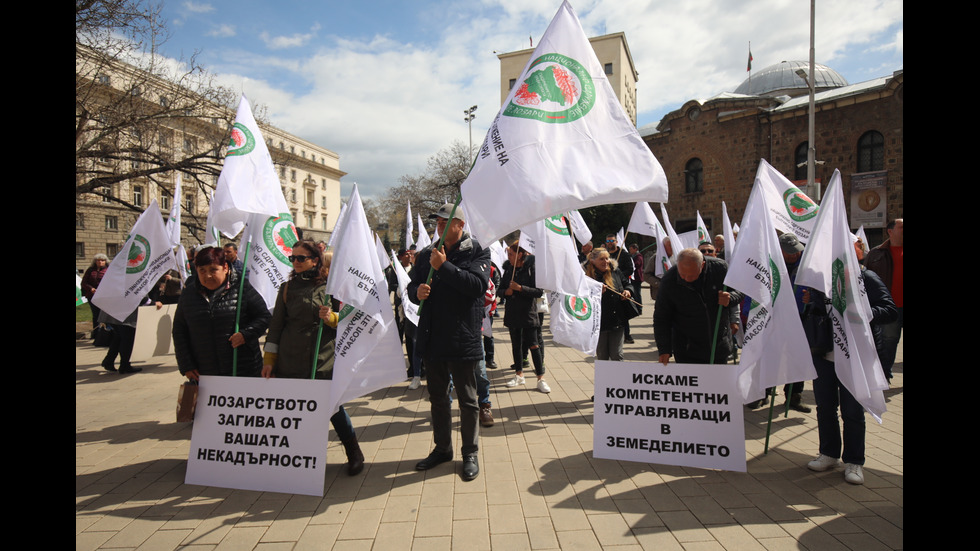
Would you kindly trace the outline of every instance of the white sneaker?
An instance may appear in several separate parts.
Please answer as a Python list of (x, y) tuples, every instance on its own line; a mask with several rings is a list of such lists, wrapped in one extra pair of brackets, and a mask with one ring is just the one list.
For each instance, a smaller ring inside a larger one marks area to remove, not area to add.
[(420, 377), (416, 376), (417, 377), (413, 377), (408, 388), (411, 390), (419, 389), (420, 385)]
[(838, 463), (838, 459), (821, 454), (818, 457), (808, 463), (807, 467), (811, 470), (818, 472), (823, 472), (836, 467)]
[(859, 465), (846, 463), (845, 466), (844, 480), (850, 484), (861, 485), (864, 483), (863, 471), (862, 466)]
[(545, 380), (541, 379), (537, 383), (537, 389), (538, 391), (546, 394), (551, 392), (550, 387)]
[(516, 375), (506, 383), (506, 387), (514, 387), (518, 385), (522, 385), (526, 384), (524, 377), (520, 375)]

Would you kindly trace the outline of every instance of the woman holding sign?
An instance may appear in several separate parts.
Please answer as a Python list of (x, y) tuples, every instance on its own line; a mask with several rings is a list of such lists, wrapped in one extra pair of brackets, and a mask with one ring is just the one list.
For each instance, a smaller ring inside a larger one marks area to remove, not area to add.
[[(263, 377), (332, 379), (334, 362), (334, 348), (339, 318), (334, 309), (340, 305), (333, 301), (327, 305), (325, 290), (331, 255), (322, 253), (313, 241), (302, 240), (294, 244), (289, 259), (294, 268), (289, 280), (280, 286), (267, 336), (262, 371)], [(341, 405), (339, 410), (330, 420), (345, 449), (348, 460), (348, 474), (352, 476), (362, 472), (364, 465), (364, 457), (361, 451), (349, 415)], [(315, 373), (313, 364), (318, 332), (319, 336)]]
[[(194, 258), (196, 278), (190, 278), (177, 303), (172, 330), (175, 354), (180, 373), (195, 381), (202, 375), (230, 376), (234, 374), (241, 376), (259, 376), (262, 366), (261, 348), (258, 341), (268, 326), (271, 317), (264, 300), (247, 281), (242, 288), (242, 298), (239, 297), (240, 275), (229, 264), (222, 248), (207, 247), (200, 250)], [(239, 300), (242, 300), (238, 331), (235, 326)], [(237, 350), (237, 366), (233, 359)]]

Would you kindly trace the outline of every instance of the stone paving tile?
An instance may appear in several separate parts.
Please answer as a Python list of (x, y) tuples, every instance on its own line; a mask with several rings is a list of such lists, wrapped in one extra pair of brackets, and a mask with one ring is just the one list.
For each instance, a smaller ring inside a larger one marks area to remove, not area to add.
[[(745, 410), (747, 473), (594, 459), (592, 455), (592, 360), (566, 347), (556, 346), (545, 331), (547, 378), (553, 390), (548, 396), (535, 391), (533, 383), (510, 390), (503, 385), (511, 376), (507, 331), (495, 331), (499, 369), (489, 371), (495, 426), (481, 429), (480, 478), (470, 482), (460, 480), (461, 457), (425, 473), (413, 468), (433, 447), (425, 387), (410, 392), (407, 381), (347, 403), (367, 463), (362, 475), (347, 477), (344, 450), (330, 430), (323, 497), (228, 489), (183, 484), (192, 423), (174, 423), (175, 391), (179, 381), (172, 355), (143, 362), (144, 372), (126, 376), (104, 372), (99, 365), (104, 350), (76, 341), (76, 550), (303, 550), (412, 549), (431, 551), (458, 549), (545, 550), (557, 549), (674, 550), (853, 550), (904, 549), (904, 440), (903, 435), (904, 367), (901, 356), (887, 398), (885, 423), (868, 422), (864, 487), (844, 483), (841, 470), (813, 474), (805, 466), (817, 450), (816, 414), (780, 413), (783, 396), (777, 397), (768, 451), (765, 447), (768, 409)], [(649, 315), (633, 321), (635, 344), (625, 347), (629, 361), (655, 361)], [(807, 382), (803, 398), (812, 405), (812, 386)]]

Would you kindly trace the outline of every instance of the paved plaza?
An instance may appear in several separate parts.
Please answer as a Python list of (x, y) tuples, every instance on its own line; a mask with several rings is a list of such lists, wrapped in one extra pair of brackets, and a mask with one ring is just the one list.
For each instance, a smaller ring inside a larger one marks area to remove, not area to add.
[[(367, 460), (363, 474), (347, 477), (344, 450), (330, 430), (324, 498), (183, 484), (193, 424), (174, 422), (179, 376), (173, 355), (134, 364), (144, 371), (127, 375), (106, 372), (99, 366), (106, 349), (92, 347), (89, 340), (76, 340), (76, 550), (114, 549), (157, 550), (449, 550), (596, 549), (673, 551), (756, 550), (883, 550), (904, 548), (903, 350), (901, 346), (881, 426), (868, 415), (865, 485), (846, 484), (841, 468), (825, 473), (810, 472), (805, 464), (817, 454), (816, 413), (783, 415), (781, 388), (768, 453), (763, 454), (768, 410), (745, 410), (747, 474), (593, 458), (593, 364), (584, 354), (553, 343), (545, 330), (545, 362), (551, 394), (536, 392), (530, 371), (527, 386), (509, 389), (510, 341), (500, 319), (494, 323), (498, 369), (488, 370), (496, 426), (480, 429), (480, 476), (472, 482), (463, 482), (457, 444), (455, 461), (421, 473), (413, 467), (433, 449), (425, 387), (409, 391), (407, 381), (346, 404)], [(625, 346), (626, 361), (656, 361), (650, 303), (633, 323), (634, 344)], [(813, 406), (812, 387), (808, 381), (804, 397)]]

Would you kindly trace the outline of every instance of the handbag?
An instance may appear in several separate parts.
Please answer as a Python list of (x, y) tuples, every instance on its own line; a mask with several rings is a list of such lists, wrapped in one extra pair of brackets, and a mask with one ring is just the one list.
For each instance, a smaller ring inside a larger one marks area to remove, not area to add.
[(181, 384), (178, 391), (176, 414), (176, 422), (193, 422), (199, 386), (196, 381), (188, 381)]
[(535, 297), (535, 313), (543, 313), (545, 314), (550, 313), (549, 305), (547, 299), (544, 296), (540, 297)]
[(112, 328), (105, 324), (100, 324), (94, 328), (92, 332), (93, 346), (98, 347), (109, 347), (112, 339)]

